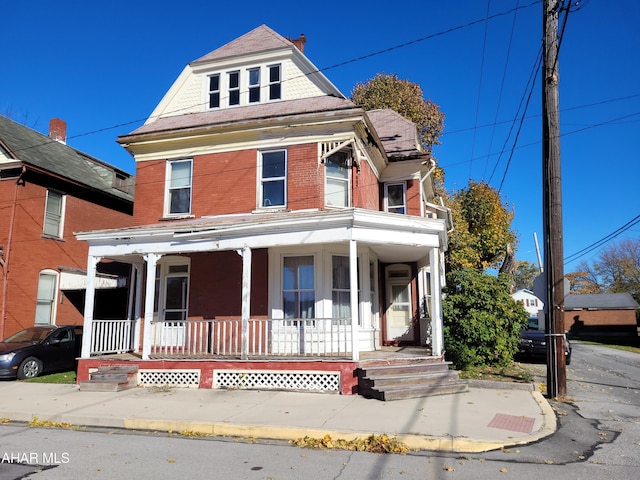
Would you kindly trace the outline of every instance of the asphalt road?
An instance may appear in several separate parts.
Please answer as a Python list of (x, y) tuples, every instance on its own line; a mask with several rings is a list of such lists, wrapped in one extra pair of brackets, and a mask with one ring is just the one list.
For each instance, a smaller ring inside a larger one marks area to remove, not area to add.
[[(559, 429), (554, 435), (534, 444), (484, 454), (449, 455), (432, 452), (420, 452), (407, 455), (384, 455), (359, 452), (307, 450), (276, 442), (262, 443), (239, 442), (232, 439), (194, 439), (161, 434), (106, 430), (70, 430), (31, 428), (20, 425), (0, 425), (0, 454), (28, 455), (25, 463), (0, 461), (0, 480), (24, 478), (48, 480), (55, 479), (170, 479), (179, 478), (202, 479), (372, 479), (469, 479), (480, 480), (500, 478), (535, 479), (560, 477), (564, 480), (636, 478), (640, 467), (640, 355), (575, 343), (572, 365), (568, 368), (568, 399), (564, 402), (551, 401), (559, 417)], [(545, 365), (533, 365), (539, 381), (545, 382)]]

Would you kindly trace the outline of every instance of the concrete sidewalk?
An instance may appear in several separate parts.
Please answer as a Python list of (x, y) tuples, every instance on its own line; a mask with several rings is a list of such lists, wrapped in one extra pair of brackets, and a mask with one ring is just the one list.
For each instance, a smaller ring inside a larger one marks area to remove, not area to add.
[(352, 395), (267, 391), (136, 388), (119, 392), (80, 392), (77, 386), (4, 381), (0, 385), (0, 418), (26, 422), (36, 417), (41, 421), (63, 422), (78, 426), (88, 426), (180, 432), (187, 431), (224, 436), (234, 436), (267, 439), (292, 440), (306, 436), (320, 438), (326, 435), (347, 440), (366, 437), (372, 434), (385, 434), (396, 437), (411, 449), (459, 452), (479, 452), (533, 442), (551, 434), (556, 431), (556, 417), (545, 398), (530, 385), (508, 384), (472, 383), (467, 393), (383, 402)]

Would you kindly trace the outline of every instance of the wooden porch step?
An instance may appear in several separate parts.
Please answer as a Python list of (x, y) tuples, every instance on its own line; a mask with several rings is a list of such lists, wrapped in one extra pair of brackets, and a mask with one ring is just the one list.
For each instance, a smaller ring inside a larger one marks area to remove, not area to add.
[(115, 392), (136, 387), (137, 385), (137, 378), (138, 366), (118, 365), (113, 366), (102, 366), (98, 367), (97, 371), (90, 373), (90, 380), (80, 383), (79, 389), (82, 391), (94, 391)]
[(451, 363), (442, 361), (435, 362), (431, 360), (416, 359), (408, 364), (404, 359), (394, 365), (392, 360), (383, 365), (361, 365), (357, 372), (358, 376), (358, 393), (364, 397), (386, 401), (457, 393), (467, 391), (468, 387), (467, 383), (459, 379), (458, 372), (450, 369)]

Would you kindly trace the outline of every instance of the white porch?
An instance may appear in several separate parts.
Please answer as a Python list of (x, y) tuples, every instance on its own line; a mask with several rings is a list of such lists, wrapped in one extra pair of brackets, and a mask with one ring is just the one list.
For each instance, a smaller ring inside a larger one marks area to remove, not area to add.
[[(442, 245), (446, 245), (445, 220), (392, 214), (356, 209), (327, 212), (312, 211), (261, 215), (230, 216), (184, 220), (124, 229), (79, 233), (78, 238), (89, 243), (82, 359), (108, 354), (138, 352), (143, 360), (162, 358), (236, 358), (242, 360), (273, 358), (337, 358), (359, 361), (360, 353), (380, 349), (380, 312), (375, 312), (373, 293), (375, 277), (367, 271), (379, 263), (415, 262), (419, 268), (430, 272), (419, 281), (433, 293), (426, 299), (431, 333), (429, 340), (432, 355), (439, 358), (443, 351), (440, 285), (443, 280)], [(156, 285), (158, 269), (168, 257), (234, 250), (242, 257), (241, 313), (233, 317), (191, 319), (187, 310), (182, 316), (158, 315)], [(285, 317), (282, 302), (282, 280), (278, 275), (280, 264), (277, 260), (284, 252), (319, 251), (324, 248), (341, 252), (349, 261), (349, 317), (337, 316), (322, 304), (330, 301), (330, 295), (318, 286), (317, 310), (310, 318)], [(93, 317), (96, 283), (96, 266), (103, 258), (133, 265), (128, 318), (115, 320), (97, 319)], [(252, 252), (258, 249), (269, 249), (269, 315), (265, 318), (255, 316), (251, 310)]]

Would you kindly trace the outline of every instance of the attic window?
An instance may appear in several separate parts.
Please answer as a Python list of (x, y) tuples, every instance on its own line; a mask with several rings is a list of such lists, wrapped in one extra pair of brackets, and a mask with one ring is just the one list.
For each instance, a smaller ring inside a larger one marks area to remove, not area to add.
[(220, 74), (216, 74), (209, 77), (209, 108), (216, 108), (220, 107)]
[(281, 68), (279, 64), (275, 65), (268, 66), (269, 74), (269, 100), (275, 100), (281, 98)]
[(119, 173), (116, 172), (114, 176), (113, 186), (117, 189), (126, 193), (128, 193), (129, 189), (129, 177), (123, 174)]

